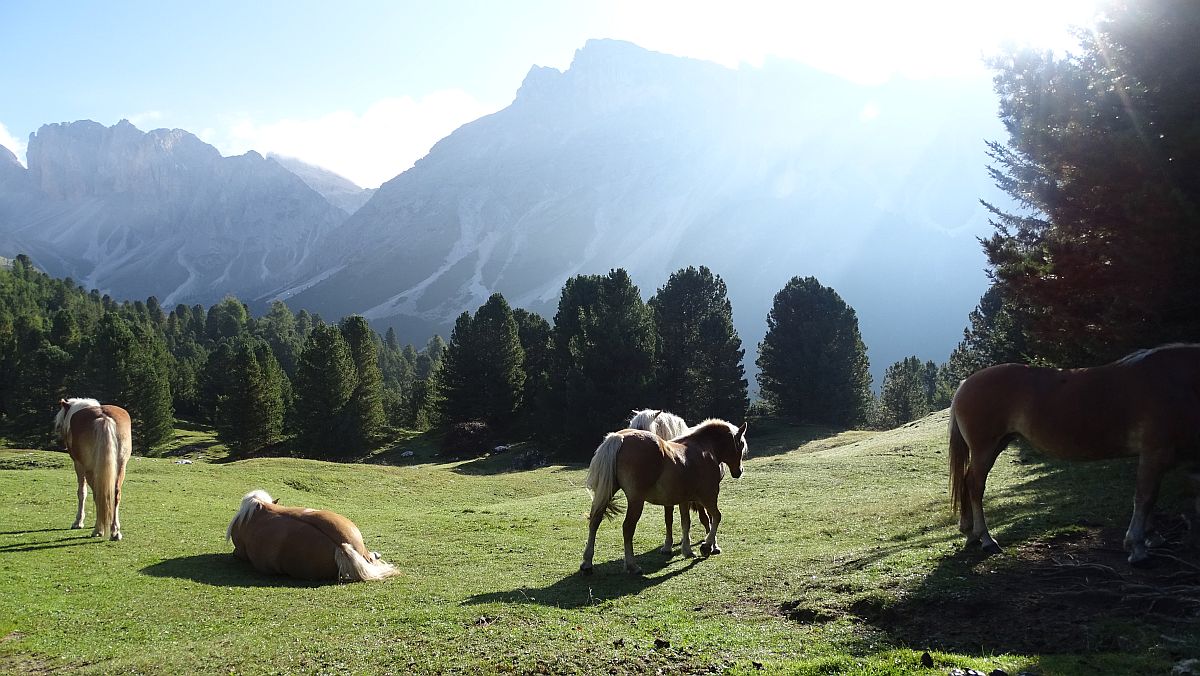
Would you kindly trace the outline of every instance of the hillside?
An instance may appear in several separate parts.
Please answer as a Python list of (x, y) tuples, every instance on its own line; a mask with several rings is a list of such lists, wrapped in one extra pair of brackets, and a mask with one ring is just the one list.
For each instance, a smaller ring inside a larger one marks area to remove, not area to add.
[[(397, 465), (343, 465), (291, 459), (261, 459), (222, 464), (175, 464), (172, 458), (137, 458), (131, 463), (122, 508), (125, 542), (99, 542), (65, 529), (74, 510), (74, 478), (64, 453), (0, 450), (0, 494), (6, 495), (0, 559), (5, 594), (0, 596), (0, 672), (39, 672), (65, 668), (92, 673), (448, 672), (757, 673), (757, 665), (777, 673), (945, 673), (953, 666), (1045, 673), (1160, 673), (1200, 649), (1194, 622), (1169, 609), (1124, 605), (1062, 594), (1081, 589), (1070, 563), (1103, 565), (1134, 584), (1193, 574), (1165, 560), (1149, 572), (1131, 571), (1112, 550), (1125, 526), (1132, 483), (1130, 461), (1077, 465), (1049, 464), (1011, 450), (1001, 457), (989, 483), (992, 530), (1010, 554), (992, 560), (962, 549), (946, 499), (945, 412), (893, 431), (838, 433), (751, 420), (746, 475), (723, 483), (722, 555), (695, 561), (658, 555), (663, 531), (658, 509), (647, 509), (634, 540), (647, 576), (633, 579), (620, 572), (620, 523), (601, 527), (593, 577), (575, 574), (585, 537), (583, 468), (558, 466), (506, 472), (507, 456), (447, 464), (422, 453)], [(223, 533), (242, 493), (264, 487), (283, 503), (335, 509), (357, 521), (368, 545), (405, 572), (385, 583), (309, 587), (258, 575), (230, 555)], [(1167, 483), (1163, 505), (1179, 506), (1179, 482)], [(919, 657), (929, 649), (937, 668), (923, 671)]]

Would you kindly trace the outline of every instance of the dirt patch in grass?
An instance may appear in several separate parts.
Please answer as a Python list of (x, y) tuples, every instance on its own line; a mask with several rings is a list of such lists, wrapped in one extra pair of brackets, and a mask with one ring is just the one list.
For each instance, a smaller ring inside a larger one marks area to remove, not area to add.
[(882, 630), (910, 648), (976, 652), (1044, 654), (1132, 651), (1173, 636), (1195, 636), (1200, 624), (1200, 557), (1195, 548), (1184, 547), (1180, 541), (1185, 531), (1182, 520), (1160, 520), (1172, 540), (1155, 551), (1150, 566), (1130, 567), (1122, 547), (1123, 529), (1084, 527), (1044, 540), (1013, 547), (1006, 555), (983, 559), (973, 550), (946, 560), (919, 589), (893, 602), (882, 596), (869, 596), (850, 605), (848, 614)]

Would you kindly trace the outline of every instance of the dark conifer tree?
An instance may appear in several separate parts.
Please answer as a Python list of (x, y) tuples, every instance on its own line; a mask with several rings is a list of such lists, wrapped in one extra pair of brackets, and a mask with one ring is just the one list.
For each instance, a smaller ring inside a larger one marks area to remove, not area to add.
[(458, 318), (444, 357), (441, 381), (443, 397), (442, 419), (450, 423), (482, 419), (495, 429), (501, 430), (509, 428), (520, 405), (525, 376), (523, 368), (524, 354), (520, 344), (517, 326), (511, 309), (502, 295), (498, 293), (492, 295), (473, 317), (465, 312)]
[(893, 364), (886, 371), (882, 385), (878, 404), (876, 425), (883, 429), (890, 429), (927, 415), (930, 410), (930, 396), (927, 367), (934, 364), (923, 364), (917, 356), (911, 356)]
[(692, 267), (677, 271), (648, 303), (654, 317), (659, 342), (656, 369), (658, 396), (653, 407), (671, 410), (691, 422), (714, 416), (738, 422), (744, 417), (748, 402), (747, 385), (742, 364), (744, 351), (732, 321), (732, 312), (724, 281), (702, 265), (699, 269)]
[(301, 443), (323, 456), (332, 457), (345, 455), (347, 408), (357, 384), (354, 361), (345, 340), (337, 327), (320, 324), (313, 328), (300, 358), (294, 387), (296, 413)]
[(856, 314), (833, 289), (823, 286), (814, 278), (795, 277), (775, 296), (773, 306), (767, 318), (768, 331), (759, 348), (757, 363), (760, 369), (758, 378), (763, 398), (778, 414), (805, 422), (847, 427), (865, 422), (873, 400), (866, 348), (860, 336)]
[(382, 431), (385, 420), (383, 405), (382, 376), (379, 366), (375, 334), (362, 316), (353, 315), (343, 319), (339, 327), (348, 347), (355, 370), (355, 387), (347, 406), (347, 418), (346, 425), (349, 435), (346, 441), (354, 450), (363, 451), (371, 447)]
[(282, 385), (283, 373), (268, 346), (260, 341), (243, 338), (233, 346), (232, 372), (228, 381), (228, 389), (217, 397), (214, 426), (221, 441), (237, 452), (249, 453), (258, 451), (279, 439), (283, 428), (284, 403)]

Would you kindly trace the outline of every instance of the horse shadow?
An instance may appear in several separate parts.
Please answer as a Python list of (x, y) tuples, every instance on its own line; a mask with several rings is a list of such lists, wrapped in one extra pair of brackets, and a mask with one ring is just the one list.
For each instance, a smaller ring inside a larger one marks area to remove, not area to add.
[(596, 564), (591, 575), (585, 575), (577, 571), (549, 585), (539, 588), (524, 586), (509, 590), (476, 594), (463, 601), (461, 605), (472, 605), (490, 603), (519, 603), (571, 609), (594, 605), (641, 592), (689, 571), (706, 559), (694, 558), (679, 566), (681, 560), (676, 557), (669, 558), (654, 549), (636, 557), (636, 561), (643, 571), (642, 575), (630, 575), (624, 571), (623, 558)]
[[(77, 546), (107, 542), (108, 538), (92, 537), (82, 530), (82, 534), (45, 541), (30, 543), (23, 542), (0, 546), (0, 554), (9, 553), (28, 552)], [(16, 531), (8, 533), (2, 535), (17, 535), (31, 533), (68, 531), (76, 529), (40, 529), (28, 531)]]
[(299, 580), (284, 576), (269, 575), (258, 572), (247, 562), (239, 560), (230, 553), (208, 553), (168, 559), (142, 568), (140, 572), (149, 576), (188, 580), (213, 586), (250, 588), (257, 587), (309, 587), (324, 586), (333, 582)]
[(73, 530), (73, 529), (65, 527), (60, 527), (58, 528), (47, 528), (0, 532), (0, 536), (10, 536), (31, 534), (42, 533), (57, 532)]

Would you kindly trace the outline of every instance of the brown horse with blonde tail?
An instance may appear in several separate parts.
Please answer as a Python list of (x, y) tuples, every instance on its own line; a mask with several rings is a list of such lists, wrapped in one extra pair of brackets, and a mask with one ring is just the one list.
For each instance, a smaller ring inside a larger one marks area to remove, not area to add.
[[(650, 409), (635, 411), (628, 424), (629, 429), (651, 431), (663, 439), (671, 440), (686, 433), (689, 427), (681, 417), (666, 411)], [(659, 551), (663, 554), (670, 555), (673, 550), (673, 505), (664, 506), (665, 542)], [(689, 509), (696, 512), (706, 535), (710, 527), (710, 520), (706, 511), (699, 503), (694, 502), (687, 505), (679, 505), (682, 525), (684, 518), (690, 520), (690, 514), (683, 514)], [(681, 542), (681, 548), (684, 553), (690, 551), (690, 542)]]
[(1180, 463), (1200, 461), (1200, 344), (1173, 344), (1135, 352), (1111, 364), (1091, 368), (1061, 369), (1005, 364), (983, 369), (961, 382), (950, 408), (949, 466), (952, 503), (960, 510), (960, 530), (967, 535), (967, 544), (979, 542), (985, 551), (1000, 552), (1000, 548), (988, 531), (982, 503), (987, 476), (998, 455), (1016, 435), (1053, 457), (1074, 460), (1106, 459), (1126, 455), (1139, 455), (1132, 517), (1124, 540), (1131, 564), (1147, 560), (1147, 529), (1163, 473)]
[[(716, 539), (722, 516), (717, 504), (722, 472), (720, 465), (725, 464), (735, 479), (742, 475), (742, 460), (748, 446), (745, 439), (746, 425), (737, 427), (723, 420), (709, 419), (690, 429), (686, 434), (669, 441), (651, 432), (628, 429), (608, 434), (595, 452), (585, 481), (593, 497), (589, 517), (589, 534), (580, 569), (585, 575), (592, 572), (596, 533), (602, 520), (619, 512), (614, 500), (617, 489), (625, 492), (627, 508), (623, 526), (625, 570), (636, 575), (641, 572), (633, 556), (633, 534), (646, 502), (670, 507), (696, 502), (705, 508), (711, 521), (707, 536), (700, 547), (701, 555), (720, 554)], [(690, 546), (690, 521), (688, 509), (681, 510), (682, 551), (685, 556), (693, 556)]]
[(234, 556), (250, 562), (260, 573), (281, 574), (306, 580), (327, 580), (350, 581), (381, 580), (399, 573), (393, 566), (382, 561), (378, 553), (367, 551), (358, 527), (348, 519), (331, 511), (279, 506), (265, 491), (257, 490), (245, 495), (235, 516), (227, 528), (227, 539), (234, 544)]
[(87, 489), (92, 488), (96, 514), (92, 536), (121, 540), (122, 536), (119, 514), (122, 484), (132, 447), (130, 416), (125, 409), (112, 405), (101, 405), (96, 399), (82, 398), (60, 399), (54, 423), (55, 433), (70, 454), (77, 477), (77, 513), (72, 528), (83, 528)]

